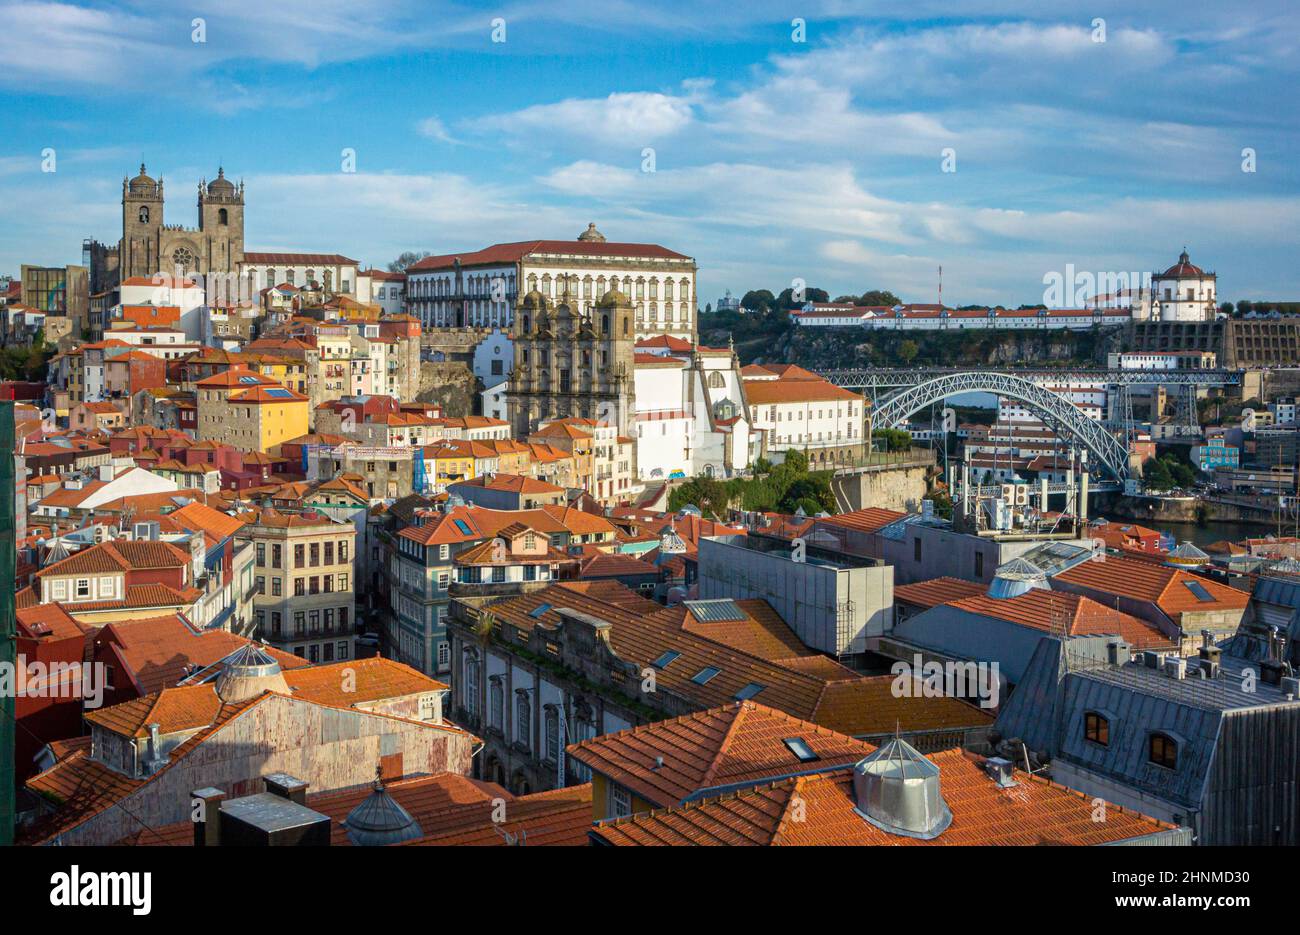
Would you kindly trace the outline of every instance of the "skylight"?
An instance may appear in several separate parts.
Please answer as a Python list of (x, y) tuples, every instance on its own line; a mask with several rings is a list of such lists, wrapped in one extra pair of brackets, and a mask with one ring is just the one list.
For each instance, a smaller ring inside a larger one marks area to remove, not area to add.
[(473, 535), (473, 531), (464, 520), (457, 519), (453, 521), (455, 526), (462, 534), (469, 535)]
[(764, 690), (765, 686), (759, 683), (751, 682), (738, 691), (734, 697), (738, 700), (742, 701), (751, 699)]
[(700, 670), (691, 680), (694, 684), (704, 685), (720, 673), (721, 670), (715, 667), (709, 666)]
[(1200, 582), (1196, 581), (1184, 581), (1185, 586), (1202, 602), (1214, 602), (1215, 598), (1210, 594)]
[(797, 737), (785, 738), (783, 742), (795, 757), (802, 762), (810, 762), (819, 759), (818, 755), (812, 751), (803, 738)]
[(652, 664), (654, 668), (662, 670), (668, 666), (673, 661), (680, 656), (680, 652), (673, 650), (668, 650), (658, 657)]
[(549, 603), (543, 603), (529, 612), (528, 616), (535, 619), (539, 619), (551, 609), (552, 605)]

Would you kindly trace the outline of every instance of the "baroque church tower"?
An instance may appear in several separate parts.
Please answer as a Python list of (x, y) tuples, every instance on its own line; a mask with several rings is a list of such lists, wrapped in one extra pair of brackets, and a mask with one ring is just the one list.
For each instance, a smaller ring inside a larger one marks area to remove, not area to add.
[(514, 365), (507, 392), (508, 417), (516, 437), (525, 437), (546, 420), (573, 417), (595, 419), (616, 425), (620, 434), (629, 436), (635, 410), (634, 360), (635, 311), (629, 298), (615, 289), (605, 293), (586, 317), (571, 311), (576, 303), (567, 292), (553, 308), (541, 291), (533, 290), (521, 298), (514, 315)]
[(164, 180), (150, 178), (143, 163), (139, 175), (123, 182), (122, 207), (122, 238), (119, 245), (121, 279), (137, 276), (150, 277), (158, 273), (172, 274), (178, 271), (184, 274), (237, 273), (244, 251), (244, 188), (242, 182), (237, 186), (225, 177), (223, 168), (211, 183), (200, 182), (198, 188), (198, 228), (164, 224)]

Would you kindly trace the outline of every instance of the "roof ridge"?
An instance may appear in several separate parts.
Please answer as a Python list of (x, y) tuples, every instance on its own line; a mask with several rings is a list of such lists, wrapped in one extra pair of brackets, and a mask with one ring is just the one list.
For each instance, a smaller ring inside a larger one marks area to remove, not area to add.
[(725, 755), (729, 752), (732, 739), (739, 728), (746, 712), (751, 707), (747, 701), (734, 702), (734, 714), (715, 753), (707, 769), (700, 779), (700, 788), (707, 788), (711, 786), (711, 781), (720, 768)]

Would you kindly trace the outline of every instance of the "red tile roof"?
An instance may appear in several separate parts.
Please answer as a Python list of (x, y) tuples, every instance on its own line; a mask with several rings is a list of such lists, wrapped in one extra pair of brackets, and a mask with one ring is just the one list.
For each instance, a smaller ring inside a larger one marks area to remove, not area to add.
[(872, 745), (753, 702), (736, 702), (726, 706), (599, 736), (568, 747), (568, 755), (658, 807), (673, 806), (698, 793), (805, 772), (808, 767), (783, 741), (799, 737), (818, 757), (818, 768), (854, 764), (876, 748)]
[(424, 271), (450, 268), (457, 260), (462, 267), (506, 264), (517, 262), (527, 256), (538, 254), (551, 255), (606, 257), (637, 257), (687, 260), (691, 258), (654, 244), (542, 240), (497, 244), (475, 251), (426, 257), (407, 268), (408, 275)]
[(592, 834), (604, 843), (618, 845), (759, 845), (763, 846), (890, 845), (942, 846), (949, 845), (1102, 845), (1170, 830), (1174, 827), (1115, 805), (1107, 805), (1105, 822), (1095, 821), (1093, 798), (1035, 776), (1016, 771), (1014, 787), (1000, 788), (983, 771), (981, 758), (956, 749), (932, 754), (929, 759), (940, 769), (940, 791), (953, 816), (950, 826), (935, 838), (923, 839), (890, 834), (865, 820), (855, 809), (851, 770), (845, 769), (776, 782), (682, 806), (595, 825)]

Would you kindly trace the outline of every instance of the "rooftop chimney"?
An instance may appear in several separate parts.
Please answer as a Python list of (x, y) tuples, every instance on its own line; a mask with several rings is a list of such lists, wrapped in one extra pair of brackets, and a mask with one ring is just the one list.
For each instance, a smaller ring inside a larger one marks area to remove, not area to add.
[(1199, 658), (1214, 663), (1219, 663), (1221, 656), (1221, 650), (1212, 641), (1212, 631), (1204, 628), (1201, 632), (1203, 642), (1198, 652)]
[(194, 846), (218, 846), (220, 842), (220, 830), (219, 814), (220, 802), (226, 798), (226, 794), (221, 790), (214, 787), (207, 787), (191, 792), (192, 813), (194, 838), (193, 839)]
[(305, 805), (309, 783), (283, 772), (278, 772), (264, 776), (266, 791), (301, 805)]

